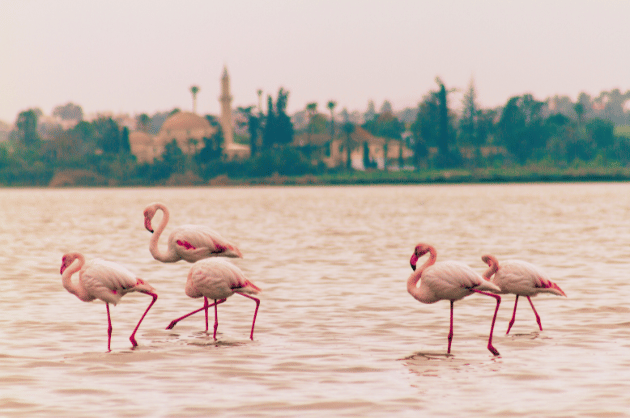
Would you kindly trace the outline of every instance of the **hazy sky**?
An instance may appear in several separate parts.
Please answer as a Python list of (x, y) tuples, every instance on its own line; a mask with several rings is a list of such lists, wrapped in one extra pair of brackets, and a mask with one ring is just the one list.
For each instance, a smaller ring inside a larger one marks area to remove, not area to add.
[[(379, 107), (388, 99), (396, 110), (416, 105), (429, 90), (436, 88), (435, 77), (440, 76), (448, 88), (466, 89), (473, 78), (480, 104), (486, 108), (504, 104), (512, 95), (531, 93), (540, 100), (559, 93), (575, 99), (581, 90), (592, 95), (615, 88), (630, 90), (630, 1), (543, 0), (438, 0), (380, 1), (358, 0), (229, 0), (222, 1), (172, 0), (0, 0), (0, 120), (13, 123), (20, 111), (37, 106), (49, 115), (55, 106), (71, 102), (81, 106), (86, 114), (109, 111), (133, 114), (193, 108), (189, 86), (199, 85), (198, 113), (219, 113), (220, 78), (224, 64), (229, 69), (234, 106), (256, 105), (258, 88), (275, 97), (280, 86), (290, 91), (288, 109), (292, 114), (314, 100), (324, 112), (327, 100), (336, 100), (339, 109), (365, 111), (370, 99)], [(460, 107), (460, 99), (453, 95), (452, 107)]]

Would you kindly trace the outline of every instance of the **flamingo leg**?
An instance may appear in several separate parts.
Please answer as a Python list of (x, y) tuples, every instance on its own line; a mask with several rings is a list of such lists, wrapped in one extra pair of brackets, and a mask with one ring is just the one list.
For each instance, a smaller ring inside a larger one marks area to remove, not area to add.
[(217, 301), (216, 299), (214, 304), (215, 314), (215, 319), (213, 337), (216, 342), (216, 333), (218, 326), (218, 310)]
[(509, 332), (515, 321), (515, 317), (517, 306), (519, 295), (516, 295), (515, 302), (512, 319), (511, 320), (509, 323), (508, 329), (506, 333), (506, 335), (510, 333)]
[(454, 302), (452, 299), (450, 302), (450, 329), (447, 339), (448, 337), (448, 346), (447, 353), (450, 354), (451, 348), (451, 344), (453, 337), (453, 314)]
[(153, 299), (143, 314), (135, 328), (130, 337), (130, 341), (131, 341), (133, 347), (135, 347), (138, 345), (135, 338), (136, 331), (137, 331), (141, 323), (150, 309), (156, 301), (158, 296), (159, 295), (149, 292), (144, 292), (149, 295), (153, 297)]
[(110, 346), (111, 340), (112, 330), (113, 330), (110, 317), (109, 305), (110, 304), (106, 303), (107, 312), (108, 322), (108, 352), (112, 351), (111, 350)]
[(535, 309), (530, 297), (531, 296), (527, 296), (527, 298), (535, 314), (537, 323), (538, 323), (540, 331), (544, 330), (543, 329), (542, 327), (540, 318), (536, 310)]
[[(181, 317), (174, 320), (168, 325), (166, 329), (171, 329), (180, 321), (188, 317), (205, 309), (208, 307), (212, 306), (215, 304), (210, 304), (206, 307), (204, 303), (204, 306)], [(226, 299), (222, 299), (215, 303), (218, 303), (216, 304), (222, 303), (226, 301)]]
[(501, 300), (501, 296), (490, 293), (473, 289), (469, 289), (478, 293), (493, 297), (497, 300), (495, 311), (492, 322), (491, 327), (488, 343), (488, 350), (497, 356), (501, 354), (493, 347), (492, 343), (493, 331)]
[[(255, 323), (260, 302), (260, 299), (253, 297), (243, 293), (238, 292), (234, 292), (251, 299), (255, 301), (256, 302), (256, 306), (254, 315), (252, 325), (250, 336), (250, 339), (253, 340), (253, 336)], [(450, 347), (450, 342), (449, 345)]]
[[(204, 296), (204, 301), (205, 317), (206, 333), (208, 330), (208, 310), (209, 306), (208, 302), (208, 298)], [(215, 301), (215, 311), (216, 309), (216, 299)], [(215, 316), (216, 318), (216, 315)]]

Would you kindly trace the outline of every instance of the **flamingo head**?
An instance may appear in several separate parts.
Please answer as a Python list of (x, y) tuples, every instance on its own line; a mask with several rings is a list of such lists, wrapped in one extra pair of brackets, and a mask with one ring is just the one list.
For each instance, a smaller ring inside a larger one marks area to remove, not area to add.
[(487, 254), (481, 257), (483, 262), (484, 262), (490, 267), (492, 267), (494, 265), (498, 265), (498, 261), (497, 260), (494, 256)]
[(140, 291), (146, 293), (155, 294), (155, 289), (148, 283), (142, 279), (137, 277), (136, 281), (136, 285), (134, 286), (134, 290)]
[(431, 246), (427, 244), (419, 243), (415, 248), (414, 252), (411, 257), (410, 262), (411, 267), (415, 272), (416, 268), (418, 259), (424, 255), (431, 250)]
[(499, 265), (498, 260), (492, 255), (486, 254), (481, 257), (483, 262), (485, 262), (489, 267), (489, 269), (485, 272), (483, 276), (486, 280), (490, 280), (490, 277), (498, 271)]
[(147, 207), (144, 211), (144, 225), (147, 230), (152, 233), (154, 232), (153, 228), (152, 227), (151, 222), (156, 212), (156, 208), (152, 205)]
[(63, 273), (73, 262), (77, 257), (77, 255), (72, 253), (68, 253), (70, 254), (65, 254), (62, 258), (62, 264), (60, 270), (60, 274), (64, 274)]
[(236, 246), (228, 245), (225, 249), (223, 253), (221, 255), (228, 257), (237, 258), (243, 258), (243, 256), (241, 252)]

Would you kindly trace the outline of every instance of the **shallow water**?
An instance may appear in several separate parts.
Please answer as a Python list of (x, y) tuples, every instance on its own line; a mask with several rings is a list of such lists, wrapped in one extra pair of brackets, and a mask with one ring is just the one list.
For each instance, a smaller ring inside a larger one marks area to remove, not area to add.
[[(536, 416), (626, 416), (630, 402), (630, 323), (629, 306), (630, 184), (465, 185), (439, 186), (26, 190), (0, 189), (1, 290), (0, 323), (0, 416), (130, 416), (181, 417), (214, 416), (252, 417), (389, 416)], [(190, 263), (163, 264), (152, 259), (147, 247), (150, 235), (143, 227), (142, 209), (154, 200), (163, 202), (171, 209), (171, 225), (194, 223), (210, 225), (239, 246), (245, 257), (234, 261), (263, 292), (253, 342), (248, 339), (255, 303), (237, 294), (219, 307), (218, 342), (206, 333), (202, 312), (181, 322), (172, 330), (164, 330), (171, 320), (204, 304), (183, 294)], [(514, 301), (512, 294), (503, 297), (493, 343), (502, 355), (495, 357), (485, 348), (495, 300), (478, 294), (455, 303), (455, 332), (451, 356), (446, 355), (449, 312), (448, 301), (423, 306), (406, 292), (410, 256), (419, 241), (435, 245), (439, 260), (460, 260), (483, 272), (482, 254), (492, 253), (499, 259), (518, 258), (539, 264), (567, 294), (568, 298), (542, 295), (533, 299), (545, 331), (539, 331), (531, 307), (521, 298), (511, 335), (505, 336)], [(59, 272), (63, 253), (80, 250), (87, 258), (100, 257), (121, 263), (154, 285), (160, 297), (135, 335), (140, 345), (132, 351), (128, 337), (151, 298), (133, 292), (111, 309), (113, 326), (112, 351), (107, 354), (106, 311), (102, 302), (83, 303), (62, 288)]]

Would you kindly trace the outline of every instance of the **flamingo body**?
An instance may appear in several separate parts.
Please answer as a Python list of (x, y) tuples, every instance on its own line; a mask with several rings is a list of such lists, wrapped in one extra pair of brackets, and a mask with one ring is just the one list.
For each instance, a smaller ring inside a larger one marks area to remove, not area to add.
[(242, 271), (236, 266), (225, 259), (206, 259), (196, 262), (191, 268), (188, 277), (185, 289), (186, 295), (192, 298), (205, 297), (216, 300), (221, 299), (225, 299), (237, 292), (252, 294), (258, 294), (261, 290), (247, 279)]
[(525, 296), (535, 296), (540, 293), (551, 293), (560, 296), (567, 296), (558, 285), (551, 281), (548, 275), (538, 267), (530, 263), (519, 260), (506, 260), (501, 263), (491, 282), (496, 285), (501, 289), (501, 294), (506, 294), (510, 293)]
[(426, 303), (434, 303), (441, 300), (447, 300), (456, 301), (475, 293), (472, 289), (497, 293), (500, 289), (492, 283), (486, 281), (470, 267), (462, 263), (455, 261), (445, 261), (443, 262), (438, 262), (426, 268), (422, 273), (418, 292), (413, 296), (421, 302)]
[[(495, 298), (497, 302), (489, 336), (487, 348), (496, 356), (500, 353), (492, 346), (492, 335), (501, 297), (495, 294), (486, 292), (496, 292), (500, 290), (497, 286), (486, 280), (468, 266), (462, 263), (453, 261), (436, 262), (437, 255), (434, 247), (427, 244), (420, 243), (416, 247), (410, 261), (411, 266), (414, 271), (407, 281), (407, 290), (415, 299), (423, 303), (431, 304), (441, 300), (450, 300), (450, 330), (448, 336), (448, 354), (450, 352), (453, 335), (453, 312), (454, 302), (474, 293), (480, 293)], [(431, 254), (429, 258), (420, 268), (416, 269), (417, 260), (427, 253)]]
[[(135, 334), (146, 314), (158, 298), (153, 287), (144, 280), (139, 278), (126, 268), (116, 263), (100, 259), (94, 259), (86, 263), (83, 255), (79, 253), (68, 253), (63, 256), (60, 272), (62, 276), (62, 283), (65, 289), (83, 301), (88, 302), (98, 299), (106, 303), (108, 316), (108, 351), (110, 351), (111, 334), (112, 330), (109, 308), (109, 303), (116, 305), (125, 294), (136, 291), (151, 295), (153, 299), (138, 323), (130, 338), (133, 346), (137, 346)], [(76, 284), (72, 280), (72, 275), (78, 271), (80, 276)]]
[[(226, 301), (226, 299), (234, 294), (239, 294), (255, 301), (256, 305), (250, 336), (253, 340), (254, 327), (260, 300), (250, 295), (256, 295), (262, 290), (248, 280), (238, 267), (224, 259), (216, 258), (208, 258), (195, 262), (189, 272), (185, 288), (186, 295), (192, 298), (204, 297), (204, 307), (188, 314), (171, 322), (167, 329), (172, 329), (178, 321), (202, 310), (206, 310), (206, 330), (208, 330), (208, 308), (213, 305), (215, 309), (214, 339), (216, 339), (216, 331), (218, 326), (217, 311), (217, 305)], [(208, 299), (214, 300), (214, 304), (208, 304)]]
[(530, 298), (542, 293), (550, 293), (559, 296), (567, 296), (564, 292), (557, 284), (550, 280), (548, 275), (538, 267), (528, 262), (517, 260), (507, 260), (499, 263), (495, 257), (491, 255), (483, 255), (482, 260), (488, 264), (489, 268), (484, 274), (484, 278), (494, 284), (500, 287), (502, 295), (511, 293), (516, 295), (513, 315), (508, 327), (506, 334), (508, 334), (515, 321), (515, 315), (519, 296), (526, 296), (535, 314), (536, 320), (541, 331), (543, 330), (540, 318)]
[[(153, 203), (144, 209), (145, 228), (153, 233), (149, 248), (152, 255), (156, 260), (164, 262), (175, 262), (182, 260), (192, 263), (206, 258), (219, 256), (230, 257), (242, 257), (240, 250), (234, 245), (221, 236), (218, 232), (209, 227), (201, 225), (184, 225), (174, 228), (167, 241), (167, 252), (163, 253), (159, 250), (158, 241), (169, 220), (169, 212), (165, 205), (158, 203)], [(164, 216), (158, 227), (154, 230), (152, 226), (152, 220), (158, 210), (162, 210)]]

